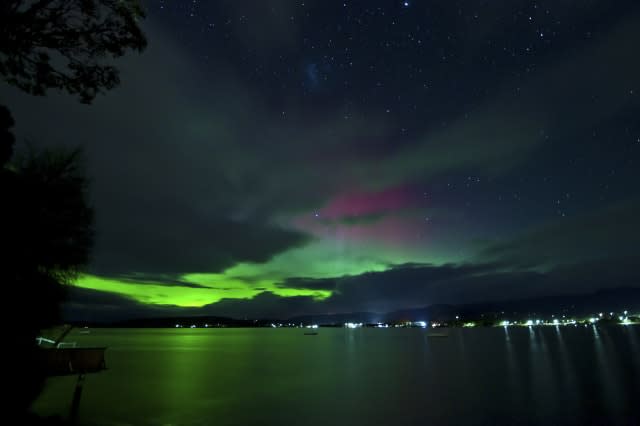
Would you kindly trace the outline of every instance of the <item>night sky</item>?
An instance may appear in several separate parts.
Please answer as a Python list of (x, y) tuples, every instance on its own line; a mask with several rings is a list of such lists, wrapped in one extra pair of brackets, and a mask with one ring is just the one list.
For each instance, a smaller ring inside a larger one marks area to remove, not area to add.
[(361, 311), (385, 311), (444, 303), (466, 303), (640, 286), (638, 243), (640, 239), (640, 3), (634, 0), (465, 1), (360, 1), (148, 0), (144, 28), (150, 43), (146, 51), (119, 59), (122, 85), (86, 106), (64, 93), (34, 98), (1, 84), (0, 96), (16, 117), (15, 133), (22, 146), (83, 146), (96, 216), (96, 243), (88, 272), (79, 279), (67, 307), (69, 314), (88, 319), (111, 319), (142, 315), (207, 314), (254, 318)]

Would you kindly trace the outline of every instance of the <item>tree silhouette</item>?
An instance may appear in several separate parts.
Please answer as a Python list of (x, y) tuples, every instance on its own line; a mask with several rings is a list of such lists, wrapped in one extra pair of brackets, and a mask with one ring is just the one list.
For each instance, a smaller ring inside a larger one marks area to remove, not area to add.
[(13, 147), (16, 139), (10, 129), (14, 126), (14, 121), (8, 109), (0, 104), (0, 168), (2, 168), (10, 159), (13, 153)]
[[(4, 223), (9, 225), (4, 233), (4, 242), (9, 245), (4, 252), (9, 261), (3, 273), (10, 274), (15, 291), (23, 294), (30, 303), (24, 305), (29, 319), (25, 324), (30, 324), (36, 333), (44, 327), (53, 325), (58, 319), (56, 303), (62, 294), (61, 286), (72, 283), (81, 269), (88, 263), (93, 237), (93, 212), (87, 200), (87, 181), (79, 164), (80, 150), (68, 151), (57, 149), (30, 153), (14, 163), (11, 171), (5, 171), (4, 197), (12, 202), (4, 210), (6, 216)], [(49, 293), (49, 297), (41, 297)]]
[(20, 270), (37, 270), (38, 275), (45, 275), (62, 284), (73, 282), (80, 269), (88, 263), (93, 234), (92, 230), (93, 214), (87, 200), (87, 181), (80, 164), (80, 150), (57, 150), (31, 151), (24, 157), (17, 160), (13, 165), (14, 172), (19, 179), (15, 201), (20, 205), (20, 220), (31, 225), (26, 229), (20, 230), (20, 235), (15, 238), (14, 243), (16, 259), (13, 264)]
[[(20, 315), (13, 318), (8, 331), (10, 347), (8, 364), (13, 375), (9, 382), (8, 415), (17, 424), (36, 424), (41, 420), (28, 414), (29, 406), (41, 391), (45, 378), (39, 359), (35, 338), (42, 329), (57, 324), (60, 318), (59, 310), (67, 284), (72, 283), (81, 269), (88, 264), (93, 238), (93, 212), (87, 200), (87, 180), (82, 170), (79, 150), (57, 150), (31, 151), (21, 158), (12, 160), (15, 138), (12, 132), (14, 121), (8, 109), (0, 105), (0, 195), (2, 202), (0, 209), (0, 276), (5, 294), (5, 303), (17, 304)], [(114, 88), (119, 82), (118, 69), (103, 61), (121, 56), (128, 50), (142, 51), (147, 43), (137, 21), (145, 16), (137, 0), (0, 0), (0, 79), (32, 95), (46, 95), (49, 89), (57, 89), (79, 97), (80, 102), (89, 103), (99, 94)]]
[(113, 89), (119, 82), (119, 73), (115, 67), (103, 63), (104, 59), (120, 57), (128, 50), (142, 51), (146, 46), (146, 40), (137, 22), (145, 16), (137, 0), (1, 0), (0, 5), (0, 75), (9, 83), (32, 95), (44, 95), (50, 88), (57, 88), (79, 96), (82, 103), (90, 103), (98, 93)]
[[(17, 316), (13, 318), (9, 332), (11, 345), (10, 362), (15, 373), (19, 373), (12, 385), (10, 396), (11, 406), (20, 416), (24, 416), (30, 404), (41, 391), (46, 375), (39, 363), (38, 350), (34, 339), (43, 329), (60, 323), (60, 307), (64, 297), (67, 284), (71, 284), (88, 261), (93, 239), (93, 212), (87, 200), (87, 182), (80, 164), (80, 151), (56, 150), (31, 151), (0, 170), (0, 191), (4, 203), (0, 212), (2, 267), (1, 272), (5, 301), (19, 307)], [(33, 419), (25, 420), (26, 423), (32, 423)]]

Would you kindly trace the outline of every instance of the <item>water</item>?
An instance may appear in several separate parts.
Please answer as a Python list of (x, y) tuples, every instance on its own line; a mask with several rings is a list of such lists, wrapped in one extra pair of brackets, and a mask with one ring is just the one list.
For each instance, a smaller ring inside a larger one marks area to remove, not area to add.
[[(79, 412), (80, 424), (103, 425), (334, 425), (561, 424), (601, 424), (640, 425), (640, 326), (566, 327), (452, 329), (446, 338), (429, 337), (422, 329), (319, 329), (318, 336), (305, 336), (302, 329), (93, 329), (89, 335), (74, 334), (67, 339), (89, 346), (107, 346), (107, 371), (87, 376)], [(33, 409), (44, 415), (67, 415), (75, 383), (75, 377), (52, 378)]]

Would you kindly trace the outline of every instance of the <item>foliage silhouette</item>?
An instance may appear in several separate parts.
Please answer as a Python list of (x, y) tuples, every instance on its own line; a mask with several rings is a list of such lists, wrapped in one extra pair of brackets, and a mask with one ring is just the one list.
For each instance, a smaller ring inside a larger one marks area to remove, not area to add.
[[(14, 121), (9, 110), (0, 104), (0, 194), (2, 201), (0, 212), (0, 276), (5, 287), (5, 300), (19, 307), (19, 314), (9, 326), (8, 335), (12, 346), (9, 352), (10, 386), (6, 415), (16, 424), (40, 424), (44, 421), (27, 411), (42, 389), (46, 375), (39, 362), (39, 351), (34, 338), (44, 329), (60, 322), (59, 310), (67, 286), (88, 263), (93, 239), (93, 212), (87, 200), (87, 182), (81, 166), (81, 153), (77, 150), (59, 150), (29, 151), (25, 156), (12, 160), (15, 140), (12, 130)], [(146, 47), (146, 40), (137, 22), (145, 16), (137, 0), (0, 0), (0, 79), (32, 95), (46, 95), (50, 89), (56, 89), (78, 97), (82, 103), (91, 103), (97, 95), (114, 88), (119, 82), (119, 70), (105, 61), (124, 55), (128, 50), (141, 51)]]
[(13, 147), (16, 139), (10, 129), (14, 126), (14, 121), (9, 110), (4, 106), (0, 105), (0, 168), (4, 166), (10, 159), (13, 153)]
[(59, 308), (64, 296), (66, 284), (72, 283), (80, 271), (88, 262), (93, 239), (93, 212), (87, 200), (87, 181), (80, 166), (79, 151), (46, 150), (38, 152), (32, 151), (3, 169), (0, 176), (0, 188), (5, 204), (0, 217), (3, 235), (2, 242), (3, 264), (2, 273), (8, 300), (21, 302), (19, 321), (12, 325), (12, 341), (16, 357), (10, 364), (23, 375), (14, 387), (14, 407), (23, 413), (39, 393), (44, 382), (45, 372), (39, 369), (35, 338), (42, 329), (56, 325), (60, 321)]
[(146, 46), (146, 39), (137, 21), (145, 16), (138, 0), (1, 0), (0, 5), (0, 76), (9, 83), (32, 95), (45, 95), (49, 89), (56, 88), (78, 96), (83, 103), (90, 103), (97, 94), (114, 88), (119, 82), (119, 74), (116, 67), (102, 63), (104, 59), (121, 57), (128, 50), (142, 51)]

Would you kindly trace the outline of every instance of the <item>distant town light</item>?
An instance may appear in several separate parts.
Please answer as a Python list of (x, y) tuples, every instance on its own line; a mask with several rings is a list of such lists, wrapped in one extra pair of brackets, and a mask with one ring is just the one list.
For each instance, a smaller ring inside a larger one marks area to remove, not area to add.
[(527, 326), (532, 326), (534, 324), (532, 320), (527, 320), (525, 324)]

